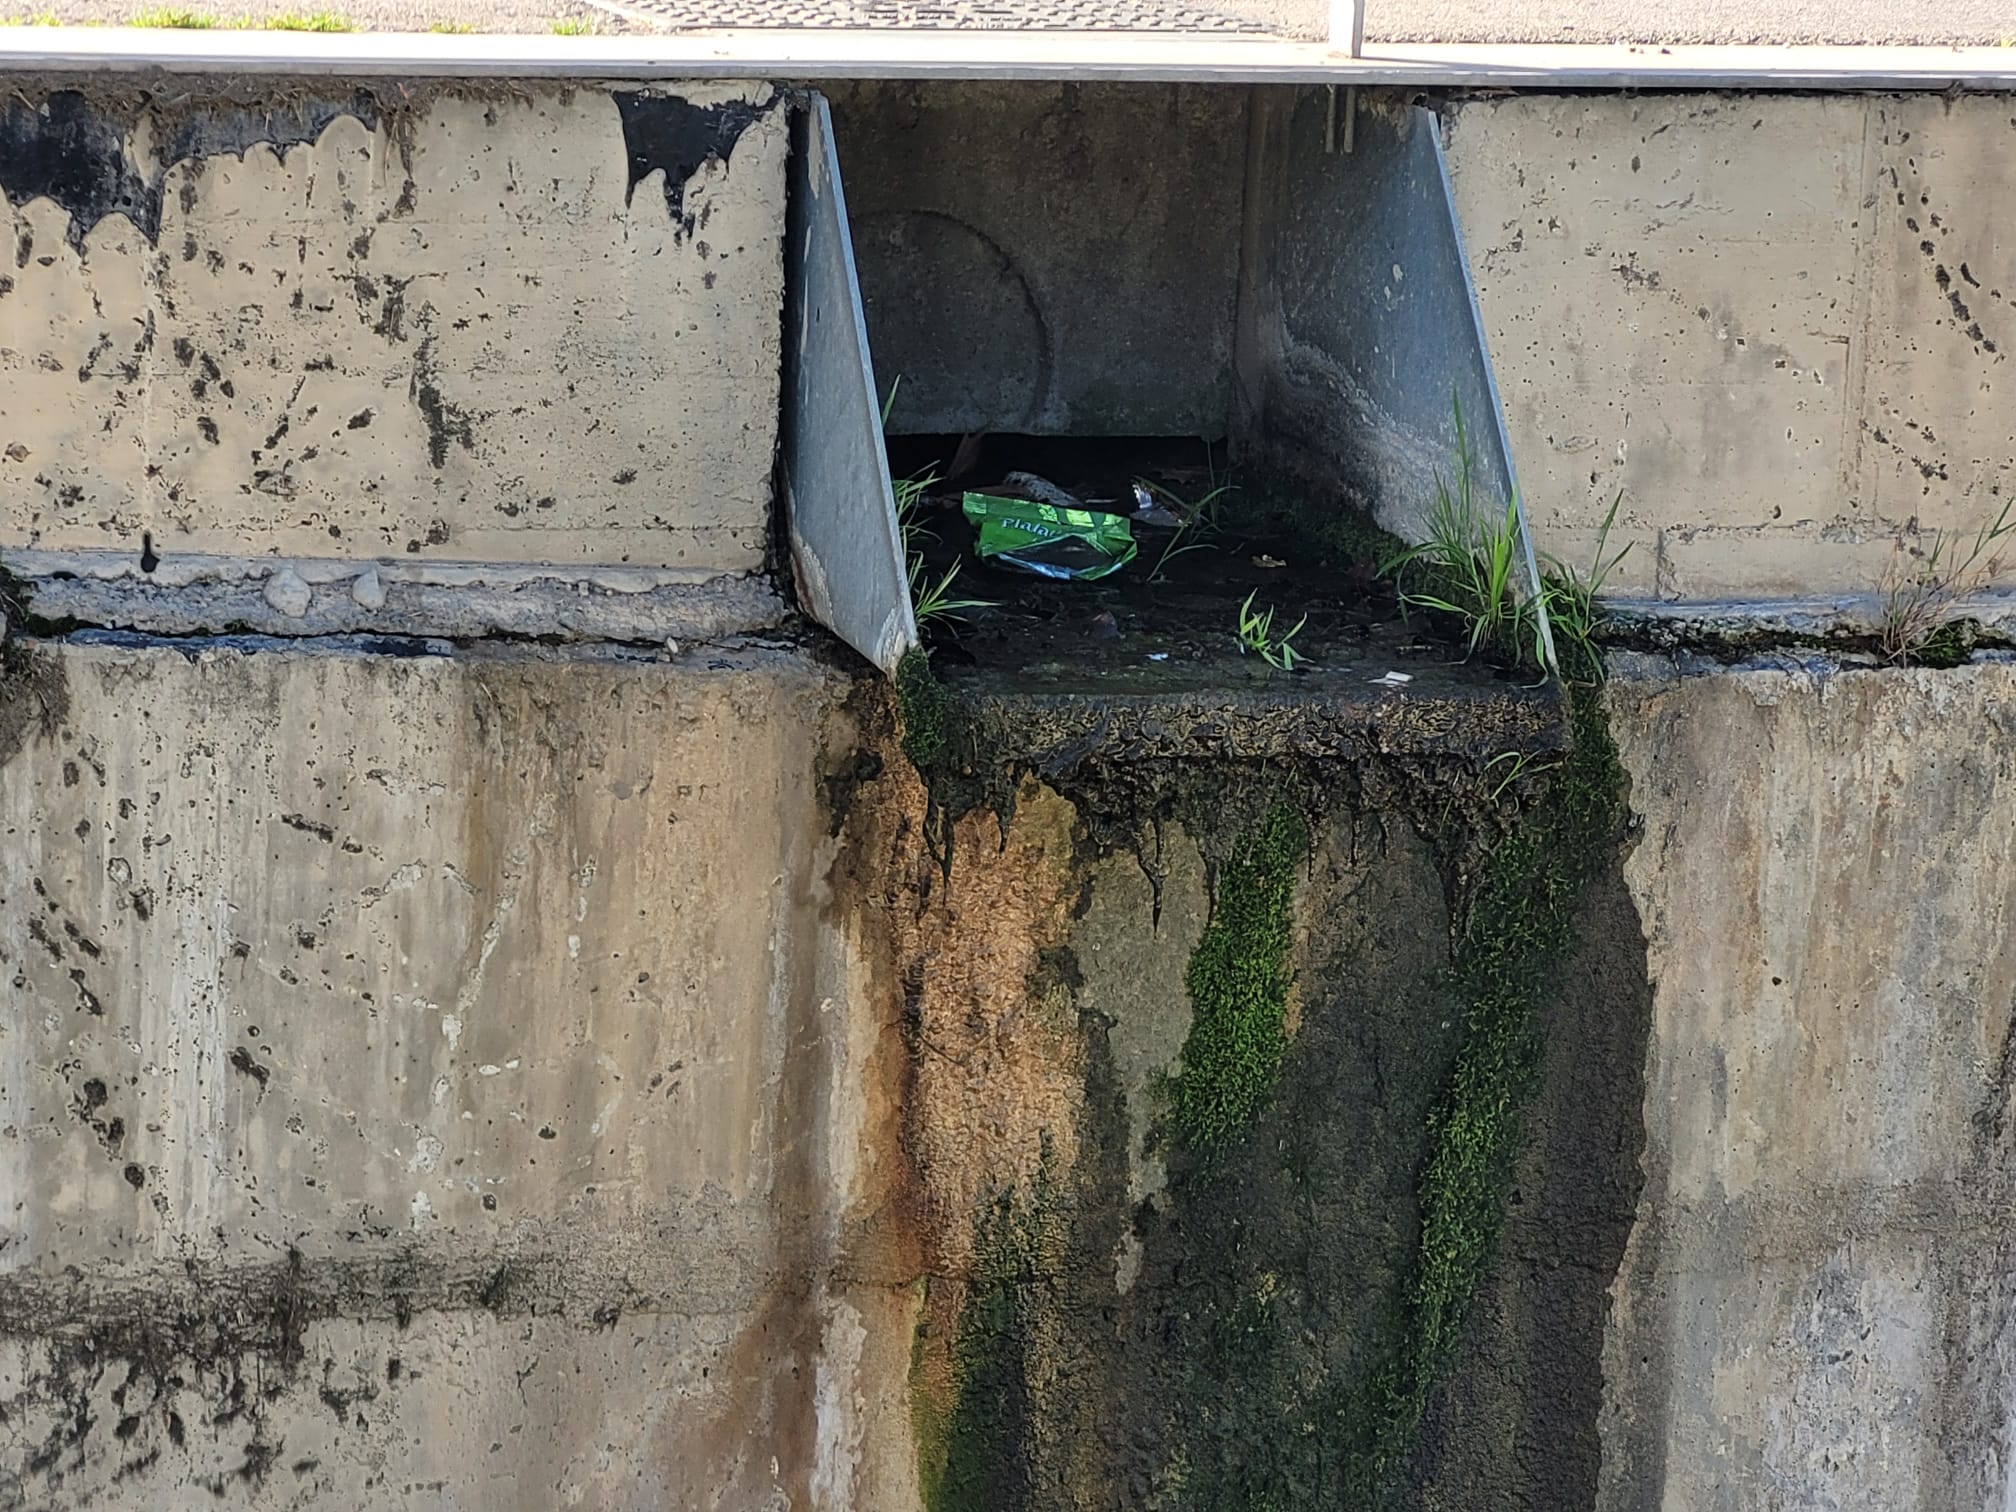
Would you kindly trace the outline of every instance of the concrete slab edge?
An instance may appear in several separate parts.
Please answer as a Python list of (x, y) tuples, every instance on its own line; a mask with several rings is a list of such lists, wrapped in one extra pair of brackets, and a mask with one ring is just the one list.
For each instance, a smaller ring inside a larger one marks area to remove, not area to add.
[(1601, 89), (1894, 90), (2016, 92), (2016, 49), (2006, 47), (1702, 46), (1555, 44), (1372, 44), (1356, 59), (1323, 43), (1137, 33), (779, 30), (569, 38), (534, 35), (337, 34), (23, 27), (0, 32), (0, 69), (40, 73), (137, 72), (572, 79), (749, 78), (810, 81), (882, 78), (1335, 84), (1435, 88)]
[(434, 563), (409, 565), (365, 560), (179, 557), (163, 559), (152, 573), (142, 573), (127, 554), (8, 552), (5, 565), (29, 597), (29, 611), (37, 620), (178, 635), (250, 633), (284, 636), (370, 634), (468, 639), (494, 635), (624, 642), (710, 641), (762, 631), (782, 623), (789, 609), (767, 577), (601, 567), (569, 569)]

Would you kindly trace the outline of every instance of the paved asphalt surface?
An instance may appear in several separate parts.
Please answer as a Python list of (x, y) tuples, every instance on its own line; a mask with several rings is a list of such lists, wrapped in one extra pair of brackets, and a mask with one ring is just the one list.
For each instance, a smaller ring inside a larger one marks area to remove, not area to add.
[[(1664, 0), (1517, 0), (1367, 0), (1367, 42), (1578, 42), (2016, 45), (2016, 0)], [(382, 31), (550, 32), (560, 17), (588, 21), (602, 34), (680, 29), (650, 16), (653, 0), (351, 0), (166, 0), (166, 5), (220, 18), (334, 10), (360, 29)], [(114, 25), (162, 4), (162, 0), (21, 0), (1, 14)], [(722, 26), (778, 25), (779, 8), (762, 0), (710, 0), (708, 10)], [(956, 8), (945, 0), (918, 0), (915, 12), (943, 16)], [(1035, 25), (1052, 8), (1043, 0), (1020, 0)], [(1195, 0), (1182, 8), (1208, 10), (1212, 0)]]

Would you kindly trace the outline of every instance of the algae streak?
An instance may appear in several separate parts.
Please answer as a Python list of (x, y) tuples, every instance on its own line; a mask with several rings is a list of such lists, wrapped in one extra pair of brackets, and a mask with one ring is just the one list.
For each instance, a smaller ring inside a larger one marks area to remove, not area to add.
[(1600, 869), (1622, 830), (1625, 780), (1595, 686), (1584, 684), (1570, 689), (1575, 745), (1534, 812), (1494, 850), (1468, 901), (1451, 974), (1466, 1005), (1466, 1036), (1445, 1095), (1429, 1122), (1430, 1153), (1420, 1185), (1420, 1242), (1396, 1329), (1365, 1391), (1344, 1483), (1355, 1505), (1375, 1504), (1392, 1496), (1429, 1401), (1455, 1352), (1475, 1294), (1495, 1259), (1509, 1176), (1522, 1136), (1522, 1116), (1538, 1055), (1533, 1018), (1575, 942), (1574, 927), (1584, 888)]
[(1031, 1475), (1026, 1452), (1037, 1413), (1028, 1378), (1044, 1303), (1044, 1280), (1053, 1267), (1044, 1254), (1051, 1232), (1050, 1146), (1046, 1139), (1033, 1195), (1025, 1202), (1012, 1190), (1001, 1192), (976, 1220), (974, 1270), (967, 1282), (951, 1352), (950, 1403), (926, 1376), (929, 1356), (921, 1329), (912, 1364), (913, 1425), (918, 1439), (920, 1487), (927, 1512), (1012, 1512), (1032, 1505)]

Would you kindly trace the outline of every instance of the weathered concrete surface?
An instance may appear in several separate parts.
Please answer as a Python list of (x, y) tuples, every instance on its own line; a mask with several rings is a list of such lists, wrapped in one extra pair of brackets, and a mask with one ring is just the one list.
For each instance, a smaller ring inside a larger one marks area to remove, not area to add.
[(832, 90), (833, 111), (878, 382), (885, 391), (901, 377), (889, 429), (903, 433), (993, 432), (1221, 436), (1226, 428), (1245, 153), (1246, 91), (1204, 87), (938, 82), (845, 85)]
[(769, 86), (680, 85), (670, 91), (548, 88), (242, 97), (220, 81), (176, 101), (30, 90), (0, 120), (0, 182), (11, 265), (0, 281), (0, 548), (102, 549), (136, 564), (148, 539), (153, 553), (617, 565), (682, 571), (691, 579), (761, 566), (778, 404), (785, 116)]
[(1541, 547), (1582, 561), (1613, 498), (1624, 495), (1615, 544), (1634, 543), (1614, 586), (1680, 600), (1867, 591), (1891, 563), (1895, 542), (1938, 528), (1974, 532), (2016, 494), (2016, 428), (2007, 359), (2016, 347), (2016, 237), (1993, 209), (2016, 133), (2008, 103), (1996, 96), (1521, 97), (1459, 102), (1446, 127), (1452, 173), (1530, 519)]
[(403, 657), (278, 650), (45, 646), (9, 685), (10, 707), (37, 715), (0, 771), (0, 963), (10, 987), (0, 1026), (0, 1415), (0, 1506), (229, 1504), (352, 1507), (899, 1507), (912, 1493), (900, 1385), (909, 1355), (908, 1292), (847, 1281), (841, 1256), (854, 1215), (881, 1202), (864, 1071), (885, 1028), (856, 931), (825, 891), (832, 846), (819, 803), (822, 739), (847, 740), (836, 679), (790, 653), (709, 651), (701, 658)]
[(1950, 671), (1761, 670), (1614, 684), (1611, 703), (1644, 835), (1626, 870), (1645, 924), (1655, 996), (1646, 1066), (1644, 1182), (1636, 1226), (1615, 1284), (1604, 1359), (1603, 1508), (2002, 1509), (2011, 1495), (2011, 1111), (2016, 762), (2009, 736), (2016, 667), (1983, 664)]

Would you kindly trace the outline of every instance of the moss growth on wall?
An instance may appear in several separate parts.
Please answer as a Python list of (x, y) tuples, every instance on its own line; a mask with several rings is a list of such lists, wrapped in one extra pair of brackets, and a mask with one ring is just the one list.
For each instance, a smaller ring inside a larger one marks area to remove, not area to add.
[(1259, 829), (1239, 842), (1218, 877), (1211, 920), (1192, 956), (1186, 980), (1194, 1011), (1173, 1100), (1172, 1117), (1177, 1133), (1191, 1148), (1205, 1152), (1221, 1145), (1249, 1123), (1272, 1089), (1286, 1044), (1284, 1017), (1289, 986), (1288, 953), (1292, 943), (1294, 875), (1310, 849), (1309, 829), (1301, 816), (1286, 804), (1276, 804)]
[(1495, 1258), (1510, 1170), (1518, 1151), (1537, 1052), (1533, 1016), (1573, 945), (1575, 916), (1585, 888), (1622, 830), (1625, 779), (1595, 685), (1584, 683), (1570, 689), (1575, 748), (1526, 822), (1500, 842), (1471, 890), (1451, 975), (1466, 1005), (1466, 1036), (1447, 1089), (1429, 1124), (1429, 1153), (1420, 1183), (1420, 1235), (1412, 1272), (1403, 1289), (1396, 1323), (1347, 1421), (1350, 1438), (1344, 1481), (1352, 1506), (1373, 1506), (1391, 1497), (1431, 1395), (1453, 1356), (1474, 1295)]
[(1048, 1302), (1046, 1250), (1054, 1240), (1050, 1145), (1046, 1138), (1036, 1181), (1026, 1200), (1011, 1189), (999, 1193), (976, 1218), (974, 1262), (951, 1346), (951, 1401), (946, 1405), (922, 1387), (924, 1340), (920, 1335), (912, 1363), (912, 1418), (918, 1446), (920, 1487), (927, 1512), (1016, 1512), (1033, 1502), (1028, 1447), (1036, 1410), (1028, 1380), (1035, 1321)]
[(932, 671), (928, 650), (916, 645), (901, 658), (894, 681), (902, 750), (919, 772), (928, 774), (944, 760), (950, 744), (952, 716), (950, 699)]

